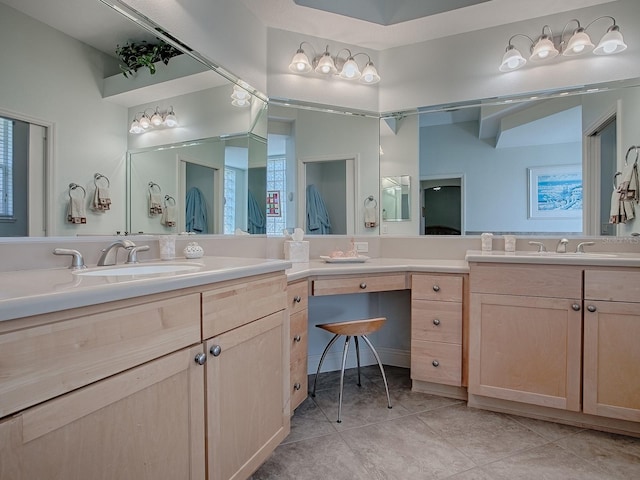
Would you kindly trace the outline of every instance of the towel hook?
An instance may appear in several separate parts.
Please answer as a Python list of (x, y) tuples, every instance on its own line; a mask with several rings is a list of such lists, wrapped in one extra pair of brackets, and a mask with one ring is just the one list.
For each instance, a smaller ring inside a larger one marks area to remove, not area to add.
[(368, 203), (372, 202), (374, 203), (373, 208), (377, 207), (377, 201), (374, 197), (373, 195), (369, 195), (365, 200), (364, 202), (364, 206), (367, 207)]
[(99, 173), (95, 173), (94, 178), (94, 184), (98, 189), (98, 185), (97, 182), (102, 179), (106, 180), (107, 184), (107, 188), (110, 188), (110, 182), (108, 178), (104, 175)]
[(148, 185), (151, 192), (154, 189), (152, 188), (157, 187), (158, 193), (161, 193), (161, 189), (159, 185), (152, 181), (150, 181)]
[(176, 201), (173, 197), (169, 195), (165, 195), (164, 200), (165, 206), (167, 206), (167, 202), (172, 201), (173, 203), (174, 204), (170, 206), (174, 206), (176, 205)]
[(68, 193), (71, 200), (72, 197), (71, 192), (79, 188), (80, 189), (82, 190), (82, 198), (85, 198), (86, 196), (86, 191), (84, 187), (75, 183), (70, 183), (69, 185), (69, 189)]
[(640, 154), (638, 150), (640, 147), (636, 146), (631, 146), (627, 151), (626, 155), (625, 156), (625, 166), (629, 165), (628, 164), (628, 159), (629, 153), (633, 150), (635, 150), (636, 156), (634, 162), (635, 165), (637, 165), (638, 159)]

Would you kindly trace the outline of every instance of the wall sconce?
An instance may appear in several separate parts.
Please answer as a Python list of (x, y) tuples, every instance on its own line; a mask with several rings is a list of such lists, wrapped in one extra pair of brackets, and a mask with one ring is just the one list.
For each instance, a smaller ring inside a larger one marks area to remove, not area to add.
[(232, 101), (232, 105), (238, 107), (246, 107), (250, 106), (251, 102), (251, 96), (248, 91), (247, 91), (239, 85), (233, 84), (233, 90), (231, 96)]
[[(551, 29), (547, 24), (543, 27), (541, 35), (535, 40), (524, 34), (515, 34), (510, 38), (499, 68), (500, 72), (509, 72), (520, 68), (528, 62), (518, 49), (512, 43), (515, 38), (523, 37), (530, 41), (530, 54), (529, 60), (536, 62), (549, 60), (559, 55), (570, 57), (592, 52), (596, 55), (608, 55), (622, 52), (627, 48), (619, 28), (614, 18), (610, 16), (597, 17), (584, 28), (577, 19), (570, 20), (565, 26), (559, 38), (559, 43), (556, 47)], [(586, 31), (599, 19), (610, 19), (612, 24), (595, 47)], [(568, 41), (565, 41), (565, 34), (569, 32), (568, 28), (572, 23), (576, 23), (576, 28), (572, 30)]]
[[(292, 59), (288, 69), (295, 74), (305, 74), (312, 71), (322, 75), (337, 75), (341, 78), (347, 80), (358, 80), (362, 83), (367, 84), (375, 84), (380, 81), (380, 77), (369, 55), (362, 52), (352, 53), (350, 49), (344, 48), (339, 51), (335, 56), (332, 56), (327, 45), (324, 52), (317, 56), (312, 45), (307, 42), (302, 42)], [(359, 55), (363, 55), (367, 57), (367, 61), (362, 71), (354, 58)], [(311, 60), (303, 48), (303, 44), (307, 44), (313, 51), (313, 56)], [(347, 56), (341, 57), (341, 52), (346, 52)]]
[(130, 126), (129, 133), (136, 134), (141, 134), (151, 129), (164, 127), (173, 128), (178, 125), (178, 121), (172, 106), (170, 106), (168, 110), (162, 112), (158, 106), (150, 117), (146, 112), (152, 109), (148, 109), (143, 112), (138, 112), (135, 116)]

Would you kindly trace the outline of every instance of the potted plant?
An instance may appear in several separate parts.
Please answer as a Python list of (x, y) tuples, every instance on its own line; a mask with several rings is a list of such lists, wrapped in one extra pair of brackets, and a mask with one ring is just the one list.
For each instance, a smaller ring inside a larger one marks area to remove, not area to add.
[(156, 70), (155, 62), (162, 61), (166, 66), (171, 58), (182, 53), (180, 51), (167, 43), (158, 39), (157, 43), (150, 43), (146, 41), (134, 42), (127, 42), (124, 46), (117, 45), (116, 52), (121, 61), (120, 68), (124, 76), (128, 78), (128, 75), (133, 75), (140, 68), (147, 67), (151, 74), (155, 74)]

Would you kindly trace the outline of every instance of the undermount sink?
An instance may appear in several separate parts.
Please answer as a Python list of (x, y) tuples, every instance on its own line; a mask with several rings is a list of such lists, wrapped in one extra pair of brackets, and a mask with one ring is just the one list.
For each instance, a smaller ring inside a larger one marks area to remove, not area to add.
[(74, 271), (74, 274), (82, 276), (144, 276), (163, 275), (179, 273), (190, 273), (198, 271), (205, 265), (197, 263), (176, 263), (164, 264), (143, 264), (127, 265), (108, 267), (100, 267), (93, 269)]

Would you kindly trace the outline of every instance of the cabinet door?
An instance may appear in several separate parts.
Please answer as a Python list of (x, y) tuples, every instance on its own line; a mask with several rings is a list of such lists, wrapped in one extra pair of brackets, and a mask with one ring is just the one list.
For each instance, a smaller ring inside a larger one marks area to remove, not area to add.
[(584, 326), (584, 412), (591, 414), (633, 421), (640, 422), (640, 350), (638, 343), (640, 336), (640, 314), (639, 304), (595, 301), (585, 301)]
[(204, 368), (194, 361), (195, 356), (204, 351), (201, 345), (197, 348), (186, 349), (56, 398), (25, 411), (0, 423), (0, 478), (16, 480), (46, 479), (51, 480), (89, 479), (93, 480), (134, 479), (156, 480), (161, 478), (201, 480), (205, 478), (204, 400)]
[(209, 356), (206, 366), (207, 400), (208, 471), (210, 480), (246, 479), (264, 462), (269, 455), (288, 434), (290, 429), (289, 380), (289, 331), (286, 311), (283, 310), (247, 324), (208, 340), (206, 345)]
[(472, 294), (471, 299), (469, 393), (485, 396), (574, 411), (580, 411), (581, 343), (581, 301), (565, 299), (503, 295)]

